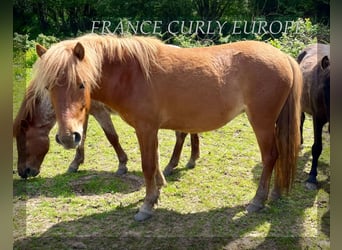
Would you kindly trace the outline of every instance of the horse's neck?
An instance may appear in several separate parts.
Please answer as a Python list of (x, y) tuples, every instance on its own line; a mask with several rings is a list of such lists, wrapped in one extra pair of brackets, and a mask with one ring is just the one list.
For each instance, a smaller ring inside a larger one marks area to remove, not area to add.
[[(133, 88), (137, 87), (133, 82), (139, 82), (144, 78), (139, 67), (138, 63), (134, 59), (128, 60), (124, 63), (112, 62), (111, 63), (109, 59), (105, 59), (102, 70), (103, 75), (100, 81), (100, 88), (95, 88), (92, 90), (91, 99), (99, 101), (105, 104), (111, 108), (117, 110), (118, 103), (122, 104), (122, 99), (131, 92), (133, 92)], [(122, 91), (129, 86), (129, 91)], [(129, 70), (126, 69), (129, 68)]]

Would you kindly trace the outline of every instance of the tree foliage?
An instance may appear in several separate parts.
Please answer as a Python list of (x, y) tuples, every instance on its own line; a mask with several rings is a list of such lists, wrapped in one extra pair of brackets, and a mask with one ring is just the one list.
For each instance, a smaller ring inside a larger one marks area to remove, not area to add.
[[(14, 0), (13, 14), (14, 20), (14, 32), (21, 34), (28, 34), (30, 39), (34, 39), (41, 33), (48, 36), (54, 36), (60, 39), (77, 36), (77, 35), (91, 31), (93, 20), (108, 20), (112, 22), (117, 22), (120, 20), (129, 20), (133, 21), (140, 20), (157, 20), (162, 22), (161, 32), (163, 40), (177, 40), (167, 33), (167, 23), (173, 20), (182, 20), (186, 21), (195, 20), (201, 20), (205, 21), (214, 20), (224, 21), (241, 20), (265, 20), (269, 21), (276, 20), (297, 20), (298, 17), (305, 18), (309, 18), (315, 24), (329, 26), (329, 11), (330, 5), (328, 0), (305, 0), (303, 1), (291, 0), (216, 0), (126, 0), (76, 0)], [(202, 40), (208, 38), (203, 34), (199, 33), (194, 36), (190, 35), (179, 39), (193, 39)], [(219, 37), (209, 38), (215, 42), (224, 41), (228, 39), (225, 33)], [(238, 36), (233, 39), (246, 39), (251, 37), (242, 36)]]
[[(318, 42), (321, 43), (330, 43), (329, 35), (326, 31), (322, 31), (320, 26), (317, 24), (313, 24), (309, 18), (305, 19), (299, 18), (296, 23), (287, 33), (283, 33), (280, 38), (269, 39), (265, 42), (267, 42), (283, 51), (284, 52), (296, 58), (303, 49), (307, 46)], [(261, 38), (258, 39), (261, 40)]]

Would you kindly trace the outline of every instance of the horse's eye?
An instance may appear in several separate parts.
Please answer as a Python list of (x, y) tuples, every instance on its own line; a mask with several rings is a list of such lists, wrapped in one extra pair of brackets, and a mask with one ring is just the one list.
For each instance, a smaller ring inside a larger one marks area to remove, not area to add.
[(84, 89), (85, 88), (84, 83), (83, 81), (79, 86), (80, 89)]

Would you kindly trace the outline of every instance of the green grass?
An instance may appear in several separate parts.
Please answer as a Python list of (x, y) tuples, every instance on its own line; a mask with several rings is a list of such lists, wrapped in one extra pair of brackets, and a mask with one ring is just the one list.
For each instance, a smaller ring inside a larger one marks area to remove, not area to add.
[[(330, 248), (329, 230), (330, 156), (329, 134), (324, 130), (324, 148), (319, 163), (319, 176), (320, 188), (316, 191), (305, 190), (304, 183), (311, 166), (312, 125), (309, 117), (305, 123), (304, 134), (305, 141), (300, 155), (296, 179), (292, 190), (289, 195), (273, 203), (267, 203), (266, 208), (260, 212), (248, 215), (245, 210), (246, 206), (255, 194), (262, 169), (259, 151), (254, 134), (244, 114), (218, 130), (201, 134), (200, 141), (201, 156), (195, 169), (188, 170), (184, 167), (190, 155), (190, 142), (187, 138), (179, 165), (173, 176), (167, 178), (168, 185), (164, 187), (154, 217), (148, 221), (140, 223), (134, 221), (133, 216), (142, 203), (145, 191), (141, 169), (140, 153), (134, 130), (116, 116), (111, 117), (119, 135), (121, 143), (129, 158), (128, 166), (129, 172), (125, 176), (119, 177), (115, 175), (118, 163), (115, 153), (95, 119), (90, 116), (85, 152), (86, 158), (78, 173), (70, 174), (65, 173), (75, 154), (74, 150), (65, 150), (54, 142), (56, 127), (51, 131), (51, 148), (45, 159), (39, 176), (25, 181), (20, 179), (17, 174), (13, 174), (14, 249), (65, 249), (86, 247), (90, 249), (227, 249), (303, 249)], [(159, 134), (160, 165), (163, 169), (168, 162), (175, 140), (174, 132), (161, 130)], [(23, 89), (28, 73), (23, 74), (16, 66), (15, 74), (13, 111), (15, 115), (22, 99)], [(16, 150), (14, 141), (13, 146), (13, 169), (16, 170)]]

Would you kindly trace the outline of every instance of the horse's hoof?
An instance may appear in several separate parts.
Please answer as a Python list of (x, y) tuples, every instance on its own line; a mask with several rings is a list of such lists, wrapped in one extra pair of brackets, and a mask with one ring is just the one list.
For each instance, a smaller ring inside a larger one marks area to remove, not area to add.
[(316, 183), (309, 182), (305, 182), (305, 187), (309, 190), (317, 190), (318, 188)]
[(275, 201), (278, 200), (281, 196), (281, 194), (280, 193), (276, 191), (272, 191), (269, 197), (270, 202), (271, 201)]
[(192, 161), (190, 161), (186, 164), (186, 168), (188, 169), (192, 169), (195, 168), (196, 163)]
[(76, 173), (78, 171), (78, 167), (74, 167), (70, 166), (67, 171), (67, 173)]
[(164, 170), (163, 172), (164, 176), (170, 176), (172, 174), (173, 170), (173, 169), (174, 168), (170, 167), (167, 166)]
[(127, 173), (128, 169), (126, 166), (121, 166), (121, 168), (120, 166), (116, 172), (117, 175), (123, 175)]
[(142, 222), (140, 221), (144, 221), (150, 218), (151, 218), (153, 213), (143, 211), (139, 211), (134, 217), (135, 221)]
[(247, 207), (247, 209), (246, 209), (248, 213), (253, 213), (259, 211), (264, 208), (264, 205), (259, 205), (252, 203), (250, 203)]

